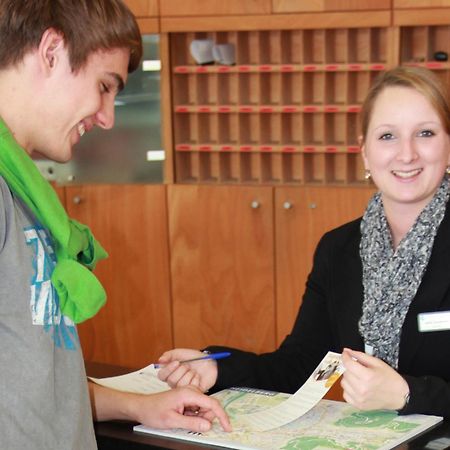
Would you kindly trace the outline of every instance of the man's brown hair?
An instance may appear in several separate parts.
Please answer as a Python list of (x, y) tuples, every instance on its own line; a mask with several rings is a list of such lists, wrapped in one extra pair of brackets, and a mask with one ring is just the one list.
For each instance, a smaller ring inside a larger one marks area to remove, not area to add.
[(138, 67), (142, 54), (142, 44), (140, 32), (135, 18), (126, 5), (120, 0), (0, 0), (0, 70), (22, 61), (26, 54), (37, 48), (46, 29), (53, 28), (63, 34), (68, 51), (72, 70), (76, 72), (85, 65), (89, 56), (96, 51), (118, 48), (126, 48), (130, 50), (130, 59), (128, 71), (132, 72)]

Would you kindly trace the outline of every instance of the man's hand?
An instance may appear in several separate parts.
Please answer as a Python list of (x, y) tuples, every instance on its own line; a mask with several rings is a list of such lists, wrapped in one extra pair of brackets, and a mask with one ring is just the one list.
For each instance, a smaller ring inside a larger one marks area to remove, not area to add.
[(216, 417), (225, 431), (231, 431), (231, 426), (228, 417), (217, 400), (211, 397), (206, 396), (197, 389), (193, 387), (185, 387), (147, 396), (140, 396), (135, 406), (136, 416), (136, 420), (145, 425), (156, 428), (183, 428), (198, 432), (203, 432), (208, 431), (211, 427), (213, 421)]
[(184, 387), (150, 395), (128, 393), (115, 390), (89, 382), (89, 386), (93, 416), (96, 421), (117, 420), (128, 420), (138, 422), (153, 428), (183, 428), (198, 432), (204, 432), (210, 429), (213, 421), (217, 418), (225, 431), (231, 431), (231, 425), (228, 417), (218, 401), (212, 397), (208, 397), (193, 386)]

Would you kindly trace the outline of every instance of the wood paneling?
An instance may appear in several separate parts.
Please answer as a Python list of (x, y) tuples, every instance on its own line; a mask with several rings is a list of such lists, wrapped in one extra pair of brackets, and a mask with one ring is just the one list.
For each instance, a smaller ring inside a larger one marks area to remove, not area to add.
[(271, 0), (209, 0), (205, 1), (185, 0), (161, 0), (161, 17), (170, 16), (207, 16), (230, 15), (258, 15), (271, 13)]
[(159, 0), (125, 0), (125, 2), (130, 9), (136, 17), (159, 17)]
[(393, 5), (394, 9), (398, 9), (405, 8), (410, 9), (419, 8), (423, 7), (424, 8), (450, 7), (450, 0), (393, 0)]
[(160, 83), (161, 89), (161, 119), (162, 125), (161, 129), (162, 137), (162, 144), (165, 151), (164, 176), (164, 181), (167, 183), (173, 183), (175, 179), (174, 170), (173, 130), (172, 105), (172, 95), (171, 80), (170, 61), (169, 38), (168, 33), (162, 33), (160, 36), (160, 50), (161, 68), (162, 66)]
[(138, 18), (137, 20), (139, 28), (142, 34), (155, 34), (159, 33), (160, 29), (160, 26), (159, 19), (155, 18)]
[(446, 9), (433, 8), (435, 9), (426, 9), (394, 10), (393, 15), (393, 25), (397, 26), (420, 25), (448, 25), (450, 22), (450, 8)]
[(371, 11), (370, 14), (362, 14), (359, 12), (344, 12), (326, 13), (282, 14), (259, 16), (256, 15), (243, 18), (238, 16), (222, 16), (219, 21), (216, 17), (161, 17), (161, 32), (183, 32), (216, 31), (267, 30), (313, 29), (322, 28), (344, 28), (349, 27), (356, 28), (389, 26), (391, 22), (391, 11)]
[(371, 10), (391, 9), (391, 0), (272, 0), (274, 13), (316, 12), (364, 10), (364, 11)]
[(168, 187), (169, 230), (170, 238), (173, 310), (174, 342), (176, 347), (202, 348), (207, 345), (218, 344), (229, 345), (258, 352), (273, 350), (275, 345), (274, 264), (272, 188), (268, 187), (193, 186), (175, 185)]
[[(307, 277), (311, 269), (314, 252), (317, 244), (322, 235), (327, 231), (362, 215), (374, 190), (369, 188), (299, 187), (280, 187), (275, 190), (276, 267), (277, 307), (277, 343), (279, 344), (291, 330), (299, 309), (304, 291)], [(286, 209), (286, 202), (290, 203), (290, 207)]]
[(95, 272), (107, 290), (108, 298), (106, 306), (92, 319), (80, 325), (79, 329), (85, 360), (131, 367), (142, 367), (153, 361), (164, 351), (173, 346), (171, 326), (170, 291), (167, 220), (164, 186), (138, 185), (86, 185), (79, 187), (66, 187), (68, 212), (73, 217), (90, 226), (95, 235), (109, 253), (109, 258), (99, 263)]

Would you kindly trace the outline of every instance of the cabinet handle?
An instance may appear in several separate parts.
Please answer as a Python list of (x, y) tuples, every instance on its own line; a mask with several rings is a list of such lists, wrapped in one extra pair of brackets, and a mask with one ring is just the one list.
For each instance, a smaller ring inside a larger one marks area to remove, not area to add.
[(81, 203), (82, 203), (83, 200), (81, 196), (74, 196), (72, 202), (73, 200), (73, 203), (77, 205)]
[(293, 208), (293, 204), (290, 202), (289, 201), (285, 201), (283, 204), (283, 208), (286, 210), (288, 210), (292, 208)]
[(256, 200), (255, 200), (251, 202), (251, 205), (250, 205), (252, 209), (258, 209), (260, 206), (260, 202)]
[(308, 207), (310, 209), (315, 209), (317, 208), (317, 204), (313, 202), (309, 204)]

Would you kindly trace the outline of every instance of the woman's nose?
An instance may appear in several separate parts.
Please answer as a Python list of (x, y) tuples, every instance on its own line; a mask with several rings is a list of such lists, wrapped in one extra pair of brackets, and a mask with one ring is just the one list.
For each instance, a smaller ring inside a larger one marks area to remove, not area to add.
[(397, 159), (407, 163), (413, 161), (417, 158), (417, 152), (414, 143), (413, 139), (406, 139), (401, 142), (399, 150), (397, 157)]

